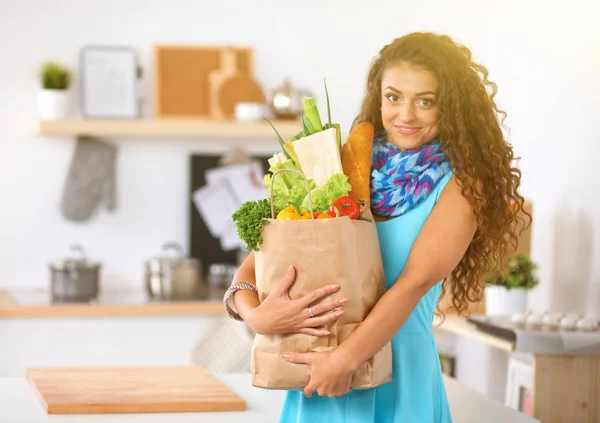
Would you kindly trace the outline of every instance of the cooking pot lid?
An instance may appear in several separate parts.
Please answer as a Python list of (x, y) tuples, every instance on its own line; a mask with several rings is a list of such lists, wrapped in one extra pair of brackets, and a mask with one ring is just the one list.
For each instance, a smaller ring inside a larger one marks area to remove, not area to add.
[[(181, 264), (185, 264), (200, 265), (200, 261), (196, 258), (186, 257), (183, 252), (183, 248), (179, 244), (172, 242), (163, 245), (163, 250), (164, 254), (146, 261), (146, 264), (162, 264), (166, 265)], [(169, 250), (173, 251), (173, 253), (168, 253)]]
[(95, 270), (101, 267), (100, 263), (87, 260), (84, 247), (78, 244), (71, 246), (71, 251), (77, 251), (81, 257), (77, 258), (66, 258), (68, 259), (54, 261), (50, 263), (49, 267), (54, 270)]
[(95, 270), (100, 268), (101, 264), (84, 260), (68, 259), (64, 260), (60, 260), (49, 263), (51, 269), (60, 271), (65, 270)]

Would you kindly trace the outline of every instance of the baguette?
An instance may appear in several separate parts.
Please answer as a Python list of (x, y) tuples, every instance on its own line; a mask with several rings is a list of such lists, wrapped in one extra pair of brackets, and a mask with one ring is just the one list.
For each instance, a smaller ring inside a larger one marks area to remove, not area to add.
[(348, 180), (352, 187), (349, 195), (357, 201), (364, 201), (366, 205), (370, 204), (370, 179), (372, 160), (372, 149), (374, 137), (374, 126), (369, 122), (361, 122), (352, 129), (344, 146), (342, 152), (342, 166), (344, 174), (348, 176)]

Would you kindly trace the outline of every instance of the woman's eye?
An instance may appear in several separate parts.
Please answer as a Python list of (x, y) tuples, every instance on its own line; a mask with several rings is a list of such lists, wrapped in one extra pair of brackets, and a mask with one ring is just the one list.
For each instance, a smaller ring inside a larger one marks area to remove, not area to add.
[(394, 94), (388, 94), (387, 97), (388, 100), (395, 103), (401, 100), (400, 97)]
[(418, 104), (424, 107), (431, 107), (434, 103), (432, 100), (428, 99), (420, 99)]

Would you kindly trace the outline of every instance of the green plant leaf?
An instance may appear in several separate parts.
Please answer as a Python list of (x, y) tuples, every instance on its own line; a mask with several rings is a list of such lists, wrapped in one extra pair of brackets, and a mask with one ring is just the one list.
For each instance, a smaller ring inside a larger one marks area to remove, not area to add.
[(491, 285), (497, 285), (502, 286), (508, 290), (519, 288), (523, 288), (527, 290), (531, 290), (539, 284), (539, 280), (536, 275), (537, 265), (533, 262), (528, 254), (524, 253), (518, 253), (511, 257), (502, 271), (494, 273), (488, 273), (484, 275), (484, 283)]

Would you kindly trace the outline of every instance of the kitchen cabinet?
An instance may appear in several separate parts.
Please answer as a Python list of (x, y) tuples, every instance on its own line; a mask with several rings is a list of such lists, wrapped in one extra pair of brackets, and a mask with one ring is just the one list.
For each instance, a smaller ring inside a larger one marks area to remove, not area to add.
[(205, 331), (225, 314), (220, 301), (196, 301), (164, 302), (148, 301), (143, 293), (115, 298), (107, 296), (97, 304), (52, 304), (42, 300), (36, 295), (16, 295), (0, 291), (0, 377), (21, 376), (28, 367), (170, 365), (188, 365), (192, 363), (192, 354), (197, 342)]
[[(531, 366), (531, 379), (526, 387), (530, 388), (532, 416), (546, 423), (578, 422), (585, 423), (597, 423), (600, 419), (600, 355), (588, 355), (574, 353), (572, 354), (531, 353), (526, 355), (530, 358)], [(458, 316), (447, 316), (440, 326), (437, 321), (434, 325), (438, 330), (474, 340), (490, 346), (511, 355), (515, 349), (515, 343), (492, 334), (483, 332), (477, 329), (475, 325)], [(514, 386), (507, 386), (507, 392), (513, 391)], [(507, 397), (507, 402), (514, 403), (511, 399)], [(478, 366), (474, 362), (469, 365)]]

